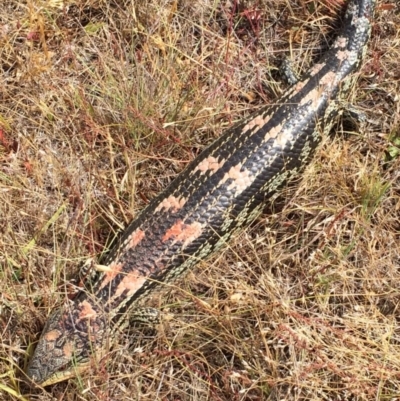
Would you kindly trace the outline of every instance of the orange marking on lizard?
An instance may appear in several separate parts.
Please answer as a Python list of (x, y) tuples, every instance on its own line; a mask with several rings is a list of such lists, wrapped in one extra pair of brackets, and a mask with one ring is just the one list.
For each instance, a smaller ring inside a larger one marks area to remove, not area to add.
[(212, 171), (212, 174), (219, 170), (224, 164), (225, 163), (225, 159), (223, 159), (219, 162), (218, 163), (218, 159), (212, 156), (208, 156), (208, 157), (202, 160), (196, 167), (193, 172), (200, 171), (202, 175), (203, 174), (204, 174), (208, 171)]
[(187, 200), (186, 198), (182, 197), (176, 197), (171, 195), (167, 198), (163, 199), (163, 201), (159, 204), (155, 210), (155, 212), (158, 212), (164, 208), (167, 212), (169, 209), (173, 209), (173, 212), (175, 212), (182, 208), (185, 204)]
[(312, 67), (310, 71), (310, 75), (313, 76), (315, 75), (322, 70), (322, 68), (326, 65), (323, 63), (318, 63), (316, 64)]
[(74, 350), (73, 344), (71, 342), (67, 342), (63, 347), (63, 358), (72, 358)]
[(221, 181), (221, 184), (225, 183), (228, 179), (232, 179), (232, 183), (228, 187), (229, 190), (235, 188), (239, 194), (248, 188), (254, 180), (255, 176), (251, 175), (249, 170), (245, 170), (241, 171), (242, 167), (241, 163), (237, 164), (237, 165), (230, 168), (229, 172), (226, 173)]
[(263, 127), (269, 121), (271, 117), (270, 115), (264, 117), (261, 115), (259, 115), (257, 116), (251, 120), (244, 126), (242, 131), (245, 132), (249, 130), (251, 130), (256, 127), (258, 129)]
[(131, 273), (130, 273), (126, 276), (124, 278), (119, 284), (117, 288), (113, 297), (114, 298), (118, 297), (123, 294), (123, 292), (127, 290), (128, 292), (127, 297), (129, 297), (133, 294), (138, 290), (140, 289), (147, 279), (147, 277), (143, 276), (139, 276), (138, 272), (133, 272)]
[(61, 333), (57, 330), (52, 330), (47, 333), (46, 334), (44, 337), (46, 341), (50, 341), (51, 342), (56, 340), (60, 337)]
[(143, 230), (137, 229), (131, 234), (129, 244), (129, 248), (132, 248), (137, 246), (145, 236), (145, 234)]
[(336, 85), (338, 79), (335, 73), (333, 72), (329, 72), (323, 76), (320, 81), (320, 85), (324, 86), (326, 91), (330, 92), (333, 86)]
[(346, 50), (340, 50), (342, 51), (338, 51), (336, 54), (337, 59), (343, 62), (344, 61), (348, 59), (351, 53), (350, 51)]
[(104, 275), (103, 281), (100, 286), (100, 289), (104, 288), (107, 285), (120, 273), (123, 267), (123, 264), (119, 263), (120, 264), (115, 263), (111, 263), (106, 271)]
[(278, 124), (277, 126), (271, 128), (266, 134), (264, 138), (265, 141), (267, 141), (270, 139), (276, 139), (279, 134), (281, 133), (283, 126), (282, 124)]
[(174, 242), (178, 241), (183, 242), (185, 246), (192, 241), (200, 236), (202, 232), (202, 228), (203, 228), (201, 224), (197, 222), (190, 224), (184, 224), (182, 220), (178, 220), (170, 229), (168, 229), (162, 239), (163, 242), (165, 242), (172, 238), (174, 239)]
[(88, 319), (93, 318), (97, 316), (97, 312), (93, 309), (92, 305), (86, 300), (84, 300), (80, 305), (80, 310), (81, 308), (79, 315), (79, 319)]

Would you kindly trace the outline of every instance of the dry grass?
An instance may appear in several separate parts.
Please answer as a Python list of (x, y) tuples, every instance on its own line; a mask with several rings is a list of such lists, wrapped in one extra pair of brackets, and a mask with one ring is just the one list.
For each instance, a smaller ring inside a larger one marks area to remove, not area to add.
[(359, 128), (339, 120), (336, 136), (326, 139), (300, 185), (287, 191), (285, 206), (272, 215), (264, 215), (217, 256), (201, 264), (169, 292), (150, 301), (162, 309), (165, 318), (159, 330), (140, 334), (133, 330), (122, 334), (118, 345), (101, 364), (95, 364), (85, 376), (45, 389), (32, 389), (22, 383), (22, 370), (50, 311), (65, 299), (65, 284), (83, 261), (102, 252), (105, 244), (205, 146), (233, 122), (267, 102), (271, 103), (285, 87), (276, 74), (281, 56), (290, 55), (301, 72), (325, 49), (343, 5), (341, 1), (268, 0), (239, 2), (131, 0), (2, 0), (0, 11), (0, 283), (0, 400), (400, 400), (400, 67), (400, 18), (397, 0), (380, 1), (368, 55), (349, 100), (365, 111), (370, 122)]

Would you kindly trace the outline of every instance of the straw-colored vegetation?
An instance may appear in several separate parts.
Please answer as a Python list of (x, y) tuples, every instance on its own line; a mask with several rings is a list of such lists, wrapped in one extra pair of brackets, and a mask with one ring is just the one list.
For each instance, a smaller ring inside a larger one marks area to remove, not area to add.
[(266, 213), (219, 254), (201, 264), (170, 289), (148, 301), (150, 305), (160, 307), (164, 315), (160, 327), (125, 331), (105, 359), (96, 361), (84, 376), (43, 389), (25, 385), (23, 370), (50, 311), (65, 301), (69, 280), (75, 276), (79, 266), (89, 258), (100, 256), (115, 235), (207, 145), (232, 123), (266, 103), (272, 103), (286, 87), (277, 70), (283, 57), (289, 56), (300, 74), (324, 52), (339, 27), (344, 1), (266, 0), (223, 1), (215, 0), (1, 0), (0, 15), (0, 400), (219, 400), (400, 400), (400, 14), (397, 0), (379, 1), (369, 51), (347, 100), (366, 113), (367, 121), (364, 125), (340, 118), (330, 138), (326, 138), (299, 185), (287, 189)]

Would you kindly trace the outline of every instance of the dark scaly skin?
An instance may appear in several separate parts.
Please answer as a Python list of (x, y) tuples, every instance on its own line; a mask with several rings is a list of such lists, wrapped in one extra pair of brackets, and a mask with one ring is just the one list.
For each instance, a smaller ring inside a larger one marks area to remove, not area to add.
[(105, 267), (86, 286), (73, 301), (51, 315), (45, 327), (27, 371), (29, 378), (43, 386), (67, 379), (82, 370), (92, 354), (101, 355), (106, 346), (106, 338), (113, 340), (116, 330), (126, 322), (126, 314), (134, 312), (139, 300), (152, 293), (164, 283), (170, 283), (185, 271), (226, 243), (235, 232), (249, 224), (260, 212), (266, 201), (280, 188), (301, 172), (311, 159), (323, 133), (329, 131), (333, 118), (338, 112), (337, 100), (346, 85), (344, 80), (360, 63), (365, 53), (375, 1), (371, 0), (351, 0), (348, 6), (344, 21), (344, 28), (329, 51), (295, 84), (272, 106), (267, 106), (230, 129), (205, 150), (172, 182), (170, 186), (149, 204), (129, 226), (104, 263)]

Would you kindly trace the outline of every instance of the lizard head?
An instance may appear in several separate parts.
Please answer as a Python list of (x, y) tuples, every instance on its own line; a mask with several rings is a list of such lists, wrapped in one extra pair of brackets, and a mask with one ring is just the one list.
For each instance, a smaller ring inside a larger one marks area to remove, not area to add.
[(77, 303), (71, 307), (67, 306), (54, 312), (48, 320), (27, 369), (27, 374), (34, 382), (43, 386), (47, 386), (67, 379), (76, 376), (80, 373), (88, 366), (91, 353), (95, 350), (102, 346), (104, 322), (89, 302), (85, 301)]

